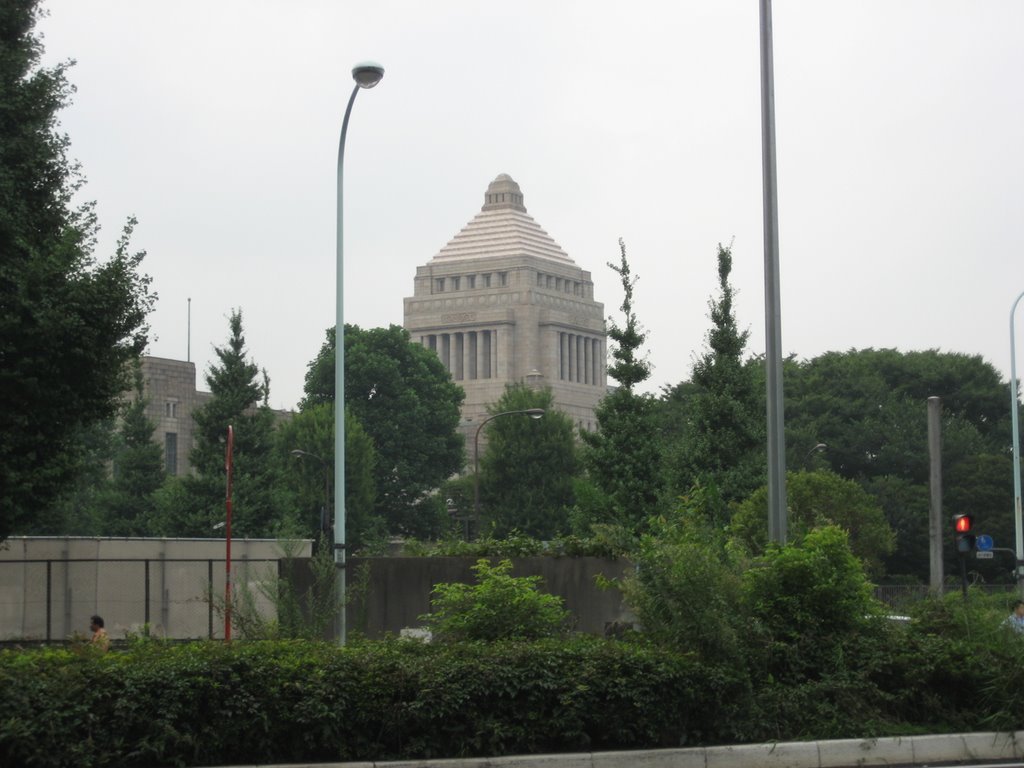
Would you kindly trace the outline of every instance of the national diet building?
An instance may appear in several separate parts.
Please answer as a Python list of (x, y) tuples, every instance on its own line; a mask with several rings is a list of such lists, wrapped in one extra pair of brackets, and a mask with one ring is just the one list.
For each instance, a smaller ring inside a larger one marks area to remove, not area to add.
[(485, 416), (487, 406), (499, 400), (509, 382), (551, 388), (556, 407), (571, 417), (578, 430), (595, 430), (594, 408), (606, 392), (606, 336), (603, 304), (594, 300), (592, 274), (580, 268), (527, 212), (519, 185), (504, 173), (489, 184), (481, 211), (426, 264), (417, 268), (413, 296), (404, 299), (404, 325), (413, 341), (435, 352), (467, 395), (461, 412), (469, 452), (476, 427)]

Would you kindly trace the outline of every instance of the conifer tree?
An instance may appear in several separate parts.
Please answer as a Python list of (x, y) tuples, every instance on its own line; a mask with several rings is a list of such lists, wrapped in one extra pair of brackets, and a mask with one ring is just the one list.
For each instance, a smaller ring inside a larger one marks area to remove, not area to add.
[(601, 401), (596, 410), (597, 431), (580, 433), (586, 447), (582, 457), (590, 483), (599, 493), (598, 505), (604, 509), (588, 511), (593, 522), (606, 521), (620, 524), (636, 530), (642, 528), (647, 517), (656, 513), (662, 483), (660, 446), (656, 424), (654, 402), (650, 395), (637, 392), (636, 388), (649, 378), (652, 369), (641, 353), (646, 336), (634, 310), (634, 289), (638, 278), (631, 274), (624, 243), (620, 238), (620, 264), (607, 264), (619, 276), (624, 294), (621, 310), (624, 318), (623, 326), (609, 318), (608, 336), (614, 344), (608, 374), (620, 384)]
[(739, 331), (733, 306), (734, 292), (729, 280), (732, 267), (732, 248), (719, 245), (717, 255), (719, 291), (718, 298), (709, 300), (711, 327), (707, 334), (707, 349), (694, 365), (690, 386), (681, 389), (686, 395), (683, 410), (682, 440), (670, 451), (670, 488), (677, 494), (685, 494), (695, 483), (709, 487), (722, 501), (715, 512), (718, 517), (728, 517), (726, 504), (743, 499), (765, 482), (763, 424), (754, 367), (745, 363), (743, 356), (750, 331)]
[(232, 311), (229, 322), (231, 334), (226, 346), (214, 349), (219, 362), (211, 366), (205, 379), (213, 398), (194, 413), (196, 428), (191, 462), (196, 474), (182, 480), (188, 501), (184, 516), (167, 524), (174, 535), (208, 535), (215, 523), (223, 519), (226, 493), (226, 455), (228, 426), (232, 427), (234, 438), (233, 469), (233, 532), (241, 536), (271, 536), (290, 510), (276, 491), (273, 437), (274, 416), (268, 405), (269, 381), (257, 364), (248, 359), (242, 325), (242, 312)]

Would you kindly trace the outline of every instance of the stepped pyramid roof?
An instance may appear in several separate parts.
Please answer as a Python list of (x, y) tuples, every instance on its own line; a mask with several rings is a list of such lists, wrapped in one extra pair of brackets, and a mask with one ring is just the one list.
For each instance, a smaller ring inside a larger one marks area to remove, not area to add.
[(447, 262), (522, 256), (531, 256), (567, 265), (576, 264), (543, 228), (527, 213), (519, 185), (508, 174), (500, 174), (488, 185), (482, 209), (458, 234), (433, 257), (432, 262)]

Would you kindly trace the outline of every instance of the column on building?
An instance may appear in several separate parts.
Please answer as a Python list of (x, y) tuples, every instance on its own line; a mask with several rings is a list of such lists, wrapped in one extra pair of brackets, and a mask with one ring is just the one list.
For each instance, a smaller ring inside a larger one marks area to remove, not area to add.
[(568, 341), (568, 358), (568, 381), (576, 381), (577, 376), (576, 357), (576, 336), (573, 334), (569, 334)]
[(469, 331), (467, 334), (468, 338), (467, 361), (468, 365), (467, 378), (474, 380), (479, 378), (478, 355), (478, 331)]
[(441, 334), (440, 359), (446, 370), (451, 371), (451, 338), (449, 333)]
[(453, 378), (457, 380), (463, 380), (466, 378), (465, 363), (465, 355), (466, 349), (465, 338), (465, 334), (461, 332), (454, 333), (455, 339), (454, 361), (455, 367), (453, 374)]
[(587, 337), (582, 337), (583, 348), (584, 352), (584, 364), (583, 368), (584, 374), (583, 379), (583, 383), (588, 384), (592, 383), (592, 353), (590, 341)]

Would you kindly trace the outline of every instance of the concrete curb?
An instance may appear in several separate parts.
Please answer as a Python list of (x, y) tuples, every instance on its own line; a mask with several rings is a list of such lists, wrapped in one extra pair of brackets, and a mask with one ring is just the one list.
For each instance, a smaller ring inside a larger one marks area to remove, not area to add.
[(921, 766), (962, 761), (1024, 759), (1024, 731), (913, 736), (829, 741), (776, 743), (659, 750), (427, 760), (241, 766), (234, 768), (843, 768), (847, 766)]

